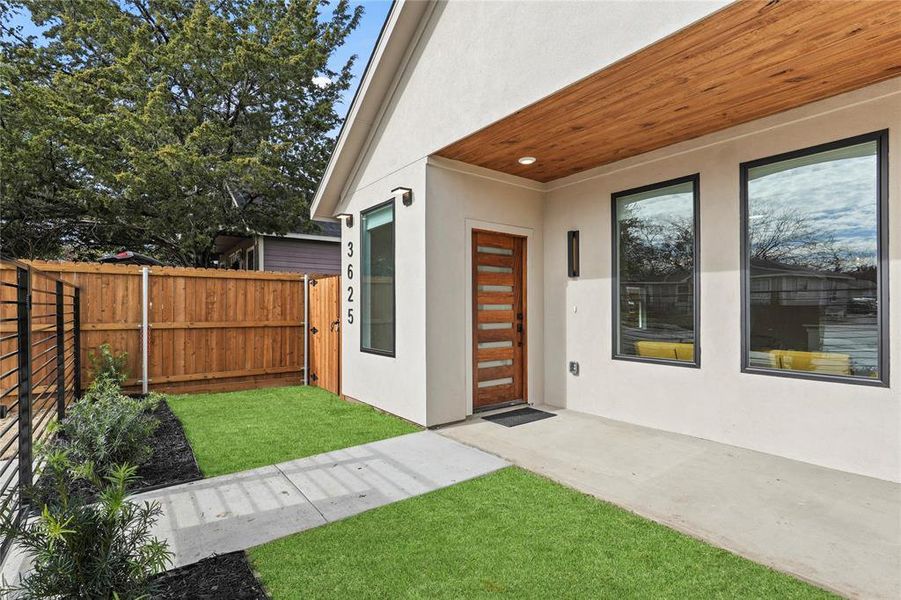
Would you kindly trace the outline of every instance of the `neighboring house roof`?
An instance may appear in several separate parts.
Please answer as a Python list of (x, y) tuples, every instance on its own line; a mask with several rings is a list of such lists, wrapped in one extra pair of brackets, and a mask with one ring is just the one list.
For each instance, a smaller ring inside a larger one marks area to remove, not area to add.
[(104, 255), (97, 261), (102, 263), (117, 264), (144, 265), (163, 266), (163, 263), (152, 257), (131, 251), (124, 250), (116, 253)]
[[(316, 221), (321, 230), (315, 233), (307, 232), (289, 232), (283, 235), (273, 234), (259, 234), (267, 237), (271, 237), (339, 243), (341, 238), (341, 224), (337, 222), (328, 222)], [(230, 250), (243, 241), (252, 238), (255, 234), (220, 234), (215, 238), (214, 245), (214, 253), (221, 254)]]
[(805, 276), (810, 277), (852, 280), (856, 278), (848, 274), (840, 272), (814, 269), (804, 265), (785, 263), (771, 260), (751, 258), (750, 263), (756, 272), (751, 277), (772, 276)]
[(334, 149), (313, 200), (311, 214), (314, 219), (332, 219), (341, 196), (343, 186), (350, 178), (356, 163), (369, 141), (373, 127), (378, 123), (379, 115), (392, 91), (396, 73), (403, 67), (408, 49), (415, 38), (423, 18), (435, 5), (431, 2), (411, 2), (403, 0), (394, 0), (341, 129)]

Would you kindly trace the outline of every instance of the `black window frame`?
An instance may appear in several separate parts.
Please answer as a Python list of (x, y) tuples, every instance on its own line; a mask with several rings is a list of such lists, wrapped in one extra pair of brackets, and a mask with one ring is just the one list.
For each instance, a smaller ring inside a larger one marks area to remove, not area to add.
[[(889, 286), (889, 246), (888, 231), (889, 227), (888, 176), (888, 129), (876, 131), (740, 163), (740, 193), (741, 313), (741, 372), (743, 373), (876, 387), (890, 387)], [(879, 311), (877, 317), (879, 363), (879, 378), (873, 378), (850, 375), (835, 375), (778, 369), (750, 365), (750, 279), (748, 174), (750, 169), (774, 163), (874, 141), (877, 143), (877, 274)]]
[[(360, 211), (360, 262), (359, 267), (361, 308), (360, 313), (360, 335), (359, 340), (360, 352), (370, 354), (392, 358), (396, 357), (397, 343), (396, 299), (397, 281), (396, 256), (396, 219), (397, 215), (395, 198), (388, 200)], [(363, 261), (365, 249), (363, 238), (365, 229), (364, 224), (364, 216), (390, 205), (392, 209), (392, 246), (391, 251), (393, 266), (392, 305), (392, 329), (393, 347), (391, 351), (370, 348), (366, 348), (363, 343), (363, 330), (364, 322), (362, 310), (363, 290)]]
[[(697, 369), (701, 368), (701, 338), (700, 334), (701, 316), (700, 300), (701, 282), (700, 254), (701, 248), (700, 172), (689, 175), (634, 188), (617, 192), (611, 194), (611, 236), (612, 278), (612, 343), (611, 356), (613, 360), (676, 366)], [(618, 264), (619, 258), (619, 232), (617, 214), (617, 202), (619, 198), (682, 184), (692, 182), (693, 200), (693, 311), (694, 345), (692, 361), (633, 356), (619, 353), (620, 333), (620, 298), (619, 294), (620, 280)]]

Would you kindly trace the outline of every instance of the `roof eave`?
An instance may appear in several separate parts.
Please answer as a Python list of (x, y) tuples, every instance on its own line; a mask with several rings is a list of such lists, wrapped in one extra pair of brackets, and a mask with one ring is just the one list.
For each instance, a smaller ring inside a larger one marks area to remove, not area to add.
[(432, 3), (401, 0), (395, 0), (390, 10), (355, 94), (311, 206), (312, 219), (334, 220), (336, 209), (340, 201), (343, 188), (351, 176), (377, 122), (384, 103), (391, 93), (398, 70), (402, 68), (409, 45), (414, 39), (422, 18)]

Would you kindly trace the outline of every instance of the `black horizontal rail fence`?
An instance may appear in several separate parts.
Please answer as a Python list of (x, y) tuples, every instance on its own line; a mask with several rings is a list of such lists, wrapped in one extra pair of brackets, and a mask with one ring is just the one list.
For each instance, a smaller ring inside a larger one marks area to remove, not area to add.
[[(80, 359), (80, 299), (78, 287), (24, 263), (0, 257), (0, 512), (19, 520), (30, 511), (22, 491), (32, 484), (39, 466), (34, 455), (35, 444), (44, 440), (49, 433), (48, 425), (52, 420), (64, 418), (67, 406), (81, 396)], [(5, 537), (0, 543), (0, 561), (5, 560), (11, 544)]]

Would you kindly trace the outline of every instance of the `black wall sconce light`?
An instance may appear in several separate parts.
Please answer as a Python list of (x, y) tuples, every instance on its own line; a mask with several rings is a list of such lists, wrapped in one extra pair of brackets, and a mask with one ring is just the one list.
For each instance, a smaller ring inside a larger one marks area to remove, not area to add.
[(397, 187), (392, 190), (392, 194), (396, 195), (400, 194), (404, 206), (410, 206), (413, 201), (413, 196), (412, 189), (404, 187)]
[(353, 224), (353, 215), (349, 213), (343, 213), (336, 215), (336, 219), (337, 218), (343, 221), (348, 228), (352, 228)]
[(579, 235), (579, 230), (570, 230), (567, 235), (567, 269), (568, 277), (578, 277), (580, 270), (580, 258)]

